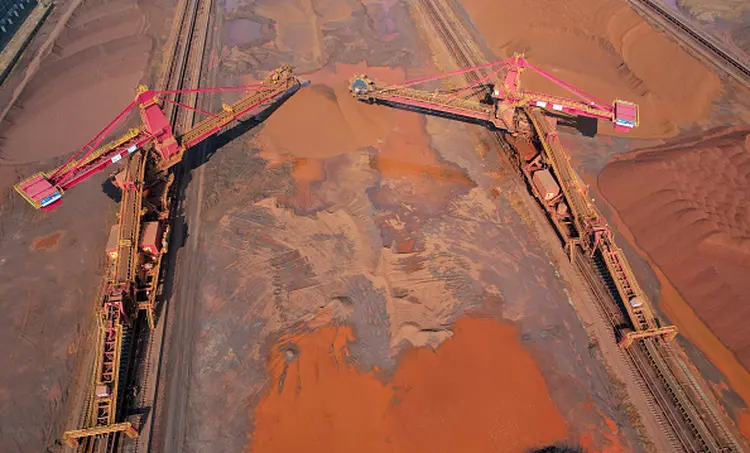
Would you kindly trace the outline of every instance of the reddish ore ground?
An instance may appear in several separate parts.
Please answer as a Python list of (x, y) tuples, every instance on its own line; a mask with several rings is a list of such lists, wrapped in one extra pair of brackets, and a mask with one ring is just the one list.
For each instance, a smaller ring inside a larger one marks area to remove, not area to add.
[(434, 350), (430, 348), (409, 349), (403, 353), (397, 372), (389, 383), (381, 383), (372, 372), (362, 374), (351, 360), (347, 347), (354, 339), (351, 328), (328, 327), (309, 333), (284, 337), (272, 350), (268, 365), (271, 385), (255, 411), (255, 428), (249, 451), (258, 453), (309, 452), (434, 452), (441, 451), (520, 452), (564, 439), (567, 433), (566, 424), (549, 397), (544, 380), (534, 360), (517, 341), (517, 330), (489, 319), (461, 318), (455, 325), (453, 337)]
[[(599, 355), (569, 303), (564, 281), (518, 210), (518, 197), (485, 130), (479, 127), (356, 102), (347, 91), (348, 78), (363, 71), (387, 84), (435, 71), (428, 49), (413, 24), (408, 2), (393, 0), (230, 0), (212, 3), (221, 33), (217, 85), (238, 85), (286, 63), (312, 83), (279, 108), (265, 123), (223, 147), (197, 172), (187, 205), (204, 200), (200, 218), (188, 227), (195, 260), (194, 275), (176, 275), (175, 282), (196, 282), (170, 300), (174, 307), (194, 306), (195, 316), (183, 324), (189, 340), (170, 349), (187, 348), (184, 377), (177, 392), (188, 400), (176, 420), (183, 425), (186, 448), (215, 451), (307, 449), (310, 444), (352, 452), (355, 435), (368, 440), (373, 450), (426, 451), (517, 451), (555, 441), (581, 442), (595, 451), (626, 443), (641, 448)], [(44, 217), (16, 197), (1, 200), (0, 288), (3, 358), (13, 365), (0, 376), (0, 451), (52, 451), (65, 427), (77, 353), (91, 327), (94, 294), (100, 278), (104, 244), (116, 206), (100, 191), (105, 174), (75, 188), (56, 212)], [(558, 2), (465, 0), (463, 4), (498, 60), (515, 50), (527, 50), (534, 63), (604, 98), (628, 97), (643, 104), (643, 136), (674, 136), (683, 125), (702, 121), (719, 86), (717, 78), (680, 52), (667, 65), (654, 50), (677, 48), (616, 0)], [(172, 2), (89, 0), (78, 11), (0, 129), (0, 188), (5, 198), (17, 177), (50, 168), (83, 144), (129, 101), (137, 84), (149, 80), (161, 44), (157, 38), (168, 29)], [(313, 319), (320, 330), (283, 336)], [(514, 325), (464, 316), (479, 313)], [(296, 358), (280, 351), (294, 342)]]
[[(191, 185), (191, 200), (202, 199), (199, 234), (190, 224), (192, 273), (177, 276), (177, 281), (196, 282), (177, 295), (175, 306), (195, 307), (187, 369), (184, 407), (185, 445), (211, 445), (215, 451), (287, 451), (311, 448), (419, 451), (525, 449), (555, 441), (577, 445), (585, 435), (594, 451), (616, 441), (643, 450), (601, 358), (573, 309), (564, 283), (539, 240), (523, 219), (519, 186), (501, 164), (501, 158), (485, 128), (356, 101), (347, 90), (351, 76), (362, 73), (388, 84), (439, 71), (416, 27), (407, 1), (365, 0), (357, 6), (346, 0), (258, 0), (252, 3), (233, 0), (217, 6), (217, 16), (231, 25), (223, 39), (218, 85), (237, 85), (287, 62), (310, 84), (290, 98), (261, 125), (217, 151), (193, 179), (205, 177), (200, 185)], [(300, 353), (290, 363), (278, 348), (294, 342)], [(312, 323), (321, 330), (300, 335), (300, 326)]]
[[(599, 186), (622, 220), (623, 228), (651, 263), (661, 284), (660, 308), (679, 326), (681, 334), (697, 346), (724, 376), (731, 388), (747, 405), (750, 401), (750, 335), (747, 321), (750, 311), (747, 301), (750, 284), (746, 276), (750, 273), (750, 218), (750, 131), (746, 128), (723, 128), (663, 146), (632, 152), (616, 157), (599, 176)], [(746, 412), (738, 408), (738, 424), (747, 438)], [(633, 186), (634, 179), (642, 182)]]
[[(94, 300), (103, 272), (105, 242), (117, 205), (101, 190), (108, 171), (93, 177), (66, 194), (62, 206), (49, 214), (32, 209), (11, 187), (15, 182), (38, 171), (47, 171), (61, 163), (87, 142), (132, 100), (139, 83), (150, 83), (152, 69), (158, 65), (154, 58), (171, 23), (173, 0), (88, 0), (84, 2), (56, 0), (53, 11), (0, 91), (0, 111), (5, 111), (27, 73), (35, 72), (0, 125), (0, 309), (0, 356), (5, 367), (0, 375), (0, 450), (4, 453), (54, 451), (62, 449), (59, 439), (63, 431), (72, 427), (69, 418), (77, 415), (76, 392), (88, 385), (88, 377), (81, 383), (76, 381), (85, 348), (93, 343), (89, 341), (94, 327)], [(57, 26), (62, 32), (37, 67), (28, 63)], [(74, 3), (81, 3), (68, 23), (60, 20)], [(134, 117), (125, 127), (138, 125)]]

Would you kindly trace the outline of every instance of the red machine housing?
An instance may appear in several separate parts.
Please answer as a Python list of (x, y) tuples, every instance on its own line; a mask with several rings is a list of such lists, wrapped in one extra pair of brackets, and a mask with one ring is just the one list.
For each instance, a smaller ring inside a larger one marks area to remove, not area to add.
[[(106, 126), (63, 165), (49, 173), (37, 173), (15, 185), (15, 189), (34, 207), (49, 211), (59, 205), (64, 192), (87, 178), (133, 153), (148, 147), (153, 149), (159, 168), (166, 169), (180, 161), (184, 151), (197, 144), (244, 116), (259, 113), (290, 91), (299, 87), (300, 83), (288, 66), (283, 66), (270, 74), (263, 82), (253, 85), (187, 90), (153, 91), (144, 86), (139, 87), (135, 99)], [(179, 93), (204, 93), (209, 92), (236, 92), (244, 95), (231, 106), (225, 105), (222, 111), (217, 114), (202, 111), (171, 100), (166, 96)], [(159, 102), (169, 102), (184, 108), (188, 108), (209, 117), (184, 134), (179, 139), (175, 137), (169, 121), (160, 106)], [(137, 106), (143, 124), (138, 128), (131, 129), (124, 135), (105, 145), (100, 145), (129, 114)]]
[[(472, 119), (491, 124), (496, 128), (515, 132), (514, 120), (517, 109), (525, 107), (538, 107), (549, 111), (610, 121), (616, 130), (626, 132), (638, 126), (638, 105), (617, 99), (611, 105), (598, 100), (593, 96), (532, 65), (519, 53), (510, 59), (436, 75), (418, 78), (395, 85), (379, 86), (365, 75), (358, 75), (351, 80), (350, 90), (355, 97), (366, 102), (377, 102), (408, 107), (430, 112)], [(472, 72), (477, 73), (483, 70), (487, 73), (472, 84), (456, 92), (431, 91), (414, 89), (413, 86)], [(525, 90), (521, 88), (521, 75), (527, 68), (572, 94), (574, 99), (555, 95)], [(462, 96), (486, 85), (494, 86), (490, 94), (493, 104), (462, 99)]]
[(139, 244), (139, 248), (145, 252), (152, 255), (157, 255), (160, 251), (161, 246), (163, 229), (160, 221), (151, 221), (149, 222), (144, 222), (141, 227), (141, 234)]

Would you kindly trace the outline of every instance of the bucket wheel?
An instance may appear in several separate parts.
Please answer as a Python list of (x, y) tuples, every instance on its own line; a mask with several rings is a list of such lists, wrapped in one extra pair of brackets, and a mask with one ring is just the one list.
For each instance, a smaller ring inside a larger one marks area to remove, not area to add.
[(349, 89), (353, 96), (360, 98), (367, 98), (369, 93), (373, 90), (374, 82), (365, 75), (358, 75), (350, 80), (350, 84)]

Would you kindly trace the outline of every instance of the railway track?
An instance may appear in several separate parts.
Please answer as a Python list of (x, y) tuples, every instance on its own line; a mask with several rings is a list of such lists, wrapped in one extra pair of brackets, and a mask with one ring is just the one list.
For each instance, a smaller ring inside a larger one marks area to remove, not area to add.
[[(176, 6), (175, 19), (162, 56), (162, 69), (157, 77), (156, 90), (181, 90), (197, 88), (201, 74), (211, 10), (214, 0), (180, 0)], [(133, 323), (124, 333), (121, 351), (127, 352), (121, 355), (118, 400), (118, 419), (126, 419), (135, 410), (142, 420), (148, 414), (142, 410), (155, 404), (146, 396), (153, 393), (155, 375), (151, 369), (152, 356), (160, 351), (159, 339), (155, 337), (142, 316), (138, 316)], [(124, 437), (122, 432), (113, 432), (84, 439), (75, 450), (79, 453), (113, 453), (125, 450), (138, 451), (143, 449), (138, 440), (123, 443)], [(191, 128), (195, 121), (194, 113), (186, 108), (180, 108), (179, 104), (196, 107), (197, 93), (171, 95), (172, 103), (166, 103), (162, 108), (176, 131), (185, 131)], [(128, 214), (127, 219), (120, 219), (128, 226), (136, 219), (140, 219), (140, 212)], [(84, 410), (81, 426), (88, 415)], [(138, 389), (137, 394), (131, 394), (129, 389)], [(116, 270), (108, 270), (107, 279)]]
[(683, 42), (692, 43), (700, 47), (706, 55), (712, 63), (725, 71), (746, 86), (750, 86), (750, 64), (733, 55), (714, 39), (696, 29), (690, 24), (667, 10), (657, 2), (650, 0), (629, 0), (630, 4), (645, 15), (657, 18), (671, 26), (676, 34), (681, 34), (689, 39), (682, 39)]
[[(682, 360), (680, 354), (661, 338), (652, 337), (638, 340), (629, 348), (622, 350), (634, 382), (645, 395), (649, 409), (674, 451), (701, 452), (738, 452), (743, 450), (724, 425), (718, 410)], [(420, 0), (415, 3), (417, 10), (438, 36), (457, 67), (471, 67), (483, 65), (488, 62), (484, 55), (476, 46), (471, 36), (456, 18), (451, 6), (444, 0)], [(612, 327), (611, 341), (616, 342), (615, 333), (629, 324), (612, 278), (603, 264), (585, 256), (579, 246), (572, 246), (578, 249), (574, 259), (575, 267), (591, 289), (603, 321)], [(500, 146), (507, 152), (510, 148), (501, 132), (493, 132)], [(481, 74), (469, 71), (464, 76), (471, 85), (479, 81)], [(559, 237), (565, 237), (564, 233), (557, 231)], [(731, 60), (736, 63), (729, 55), (723, 55)], [(687, 32), (695, 33), (687, 27)], [(643, 1), (652, 5), (650, 0)], [(551, 221), (554, 230), (556, 225)]]
[[(464, 29), (462, 25), (456, 21), (449, 25), (449, 22), (443, 18), (454, 14), (450, 11), (445, 10), (450, 7), (441, 1), (437, 2), (430, 0), (418, 0), (415, 5), (426, 21), (430, 23), (448, 52), (454, 61), (457, 67), (472, 67), (487, 63), (485, 56), (476, 46), (473, 40), (462, 39), (457, 35), (469, 36), (468, 32)], [(464, 76), (469, 83), (475, 83), (480, 79), (481, 75), (478, 71), (466, 72)]]
[[(173, 30), (167, 44), (167, 48), (171, 49), (171, 57), (165, 59), (164, 64), (167, 69), (162, 71), (159, 82), (164, 88), (157, 86), (158, 89), (171, 90), (180, 90), (196, 88), (200, 77), (207, 36), (207, 29), (213, 0), (181, 0), (177, 8), (175, 17), (181, 19), (173, 25)], [(176, 136), (193, 125), (193, 115), (184, 112), (194, 112), (171, 103), (165, 103), (162, 108), (175, 130)], [(168, 97), (173, 101), (195, 107), (197, 97), (196, 93), (181, 93)]]
[[(181, 0), (177, 8), (172, 34), (175, 37), (167, 42), (167, 49), (171, 49), (171, 58), (166, 59), (161, 82), (164, 90), (189, 90), (198, 88), (203, 69), (203, 65), (213, 4), (213, 0)], [(140, 381), (143, 386), (138, 404), (142, 411), (140, 415), (143, 419), (143, 436), (130, 444), (129, 452), (145, 452), (154, 449), (159, 450), (159, 440), (164, 428), (162, 421), (167, 401), (162, 389), (164, 377), (162, 367), (168, 352), (166, 341), (170, 327), (168, 320), (164, 319), (158, 329), (145, 332), (141, 341), (141, 364)], [(195, 111), (180, 106), (180, 104), (193, 108), (198, 108), (198, 93), (179, 93), (171, 97), (173, 103), (165, 102), (162, 107), (176, 134), (180, 135), (193, 127), (196, 122)], [(181, 204), (180, 195), (188, 179), (182, 165), (177, 165), (171, 170), (174, 180), (169, 197), (169, 229), (165, 236), (176, 230), (174, 223)], [(160, 274), (162, 289), (175, 264), (171, 252), (166, 259)], [(172, 242), (170, 237), (166, 237), (168, 244)]]
[[(659, 407), (654, 409), (657, 420), (675, 446), (675, 451), (704, 451), (719, 452), (742, 451), (731, 435), (724, 429), (723, 424), (715, 415), (717, 408), (704, 406), (713, 404), (711, 399), (703, 393), (702, 386), (698, 383), (677, 352), (673, 351), (670, 343), (658, 338), (640, 339), (638, 347), (623, 348), (623, 353), (627, 355), (631, 371), (642, 389), (655, 397), (653, 401)], [(616, 289), (608, 274), (604, 265), (595, 256), (593, 260), (584, 258), (583, 250), (579, 248), (575, 254), (574, 262), (578, 270), (592, 289), (600, 312), (612, 329), (612, 341), (618, 341), (614, 333), (628, 323), (616, 300)]]
[[(654, 375), (653, 366), (650, 359), (642, 354), (639, 348), (627, 348), (622, 351), (627, 357), (627, 362), (631, 377), (637, 384), (640, 390), (654, 397), (648, 401), (649, 407), (661, 429), (666, 433), (674, 451), (695, 451), (692, 433), (685, 430), (681, 421), (682, 417), (672, 403), (672, 398), (668, 391)], [(615, 332), (628, 323), (626, 318), (615, 302), (617, 292), (604, 264), (595, 260), (593, 262), (585, 257), (582, 249), (578, 248), (574, 254), (574, 263), (577, 270), (591, 289), (599, 309), (598, 311), (604, 323), (612, 327), (608, 340), (614, 342), (619, 341)]]

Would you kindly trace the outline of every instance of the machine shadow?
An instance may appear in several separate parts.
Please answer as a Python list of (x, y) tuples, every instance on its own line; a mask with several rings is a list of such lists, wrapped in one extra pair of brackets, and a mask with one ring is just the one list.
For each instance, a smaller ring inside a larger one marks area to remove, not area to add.
[(109, 177), (102, 182), (102, 192), (109, 198), (116, 203), (120, 203), (122, 198), (122, 191), (118, 187), (117, 188)]
[(175, 200), (173, 208), (172, 231), (167, 259), (167, 266), (163, 294), (155, 310), (155, 316), (158, 321), (166, 308), (164, 302), (170, 300), (174, 294), (174, 264), (177, 252), (187, 245), (190, 234), (190, 227), (182, 200), (184, 199), (186, 190), (192, 180), (194, 170), (205, 164), (223, 147), (265, 121), (269, 117), (300, 89), (309, 85), (311, 83), (306, 81), (299, 86), (288, 91), (271, 106), (259, 114), (239, 123), (225, 131), (210, 138), (196, 148), (187, 151), (182, 163), (174, 169), (176, 185), (173, 196)]
[(556, 118), (558, 125), (563, 126), (567, 128), (576, 129), (579, 133), (585, 137), (592, 138), (598, 134), (598, 129), (599, 119), (588, 117), (577, 115), (579, 116), (571, 116), (558, 114), (550, 112), (545, 112), (548, 116)]
[(192, 148), (185, 153), (187, 158), (184, 162), (188, 165), (184, 169), (189, 172), (205, 164), (223, 147), (264, 122), (278, 109), (292, 97), (296, 92), (310, 84), (310, 81), (305, 81), (299, 86), (288, 91), (271, 106), (259, 114), (243, 121), (239, 121), (236, 125), (225, 131), (206, 139), (204, 143), (198, 145), (199, 149)]
[(550, 445), (540, 448), (534, 448), (530, 449), (525, 453), (585, 453), (584, 449), (578, 446), (573, 447), (561, 445)]
[[(188, 220), (187, 210), (183, 202), (187, 189), (192, 178), (192, 171), (207, 163), (218, 150), (263, 122), (301, 88), (307, 86), (310, 82), (304, 82), (300, 86), (288, 91), (263, 112), (245, 121), (241, 121), (236, 125), (213, 137), (197, 147), (187, 151), (181, 164), (174, 167), (175, 184), (172, 192), (171, 235), (164, 261), (163, 285), (154, 309), (155, 323), (160, 323), (170, 310), (175, 310), (173, 304), (167, 303), (173, 300), (176, 292), (175, 272), (179, 251), (188, 246), (190, 235), (190, 226)], [(151, 406), (143, 407), (134, 404), (130, 415), (140, 415), (140, 423), (139, 430), (143, 428), (149, 418), (153, 417), (155, 408)], [(107, 194), (113, 194), (118, 197), (117, 190), (110, 182), (110, 188), (105, 181), (104, 188)], [(162, 347), (158, 361), (162, 363), (164, 351)], [(167, 341), (166, 334), (161, 342)], [(157, 383), (157, 393), (161, 384)], [(196, 279), (194, 285), (200, 280)]]
[(375, 104), (382, 105), (401, 110), (424, 114), (425, 115), (444, 118), (464, 123), (480, 125), (494, 131), (502, 130), (497, 128), (490, 122), (459, 116), (447, 112), (443, 112), (415, 106), (411, 106), (383, 101), (374, 101)]

